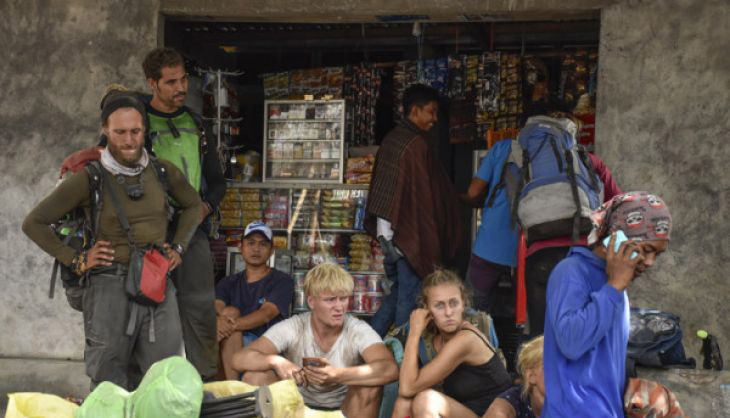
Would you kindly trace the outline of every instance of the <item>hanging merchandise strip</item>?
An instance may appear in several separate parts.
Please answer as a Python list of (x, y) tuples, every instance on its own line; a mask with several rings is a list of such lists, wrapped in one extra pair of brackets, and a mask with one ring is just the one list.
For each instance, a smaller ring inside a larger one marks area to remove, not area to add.
[(345, 86), (345, 98), (352, 106), (348, 119), (352, 121), (352, 137), (347, 144), (351, 146), (366, 146), (375, 144), (375, 129), (377, 116), (376, 111), (376, 106), (381, 90), (383, 71), (371, 63), (364, 63), (358, 66), (351, 66), (346, 68), (346, 78), (348, 82)]
[[(402, 120), (402, 103), (404, 90), (413, 84), (422, 83), (435, 89), (450, 102), (449, 135), (451, 143), (466, 143), (474, 141), (486, 141), (490, 145), (496, 140), (512, 138), (520, 126), (526, 105), (524, 94), (529, 91), (530, 74), (534, 73), (531, 62), (535, 56), (501, 52), (485, 52), (480, 54), (456, 54), (441, 58), (400, 61), (392, 64), (393, 84), (393, 121)], [(363, 63), (355, 66), (319, 68), (261, 75), (266, 99), (301, 99), (305, 95), (313, 95), (315, 99), (327, 98), (347, 100), (346, 139), (350, 147), (376, 144), (376, 105), (380, 96), (385, 72), (381, 64)], [(572, 53), (558, 53), (562, 61), (558, 97), (572, 108), (582, 94), (595, 94), (597, 51), (577, 51)], [(419, 49), (423, 38), (423, 24), (415, 40)]]

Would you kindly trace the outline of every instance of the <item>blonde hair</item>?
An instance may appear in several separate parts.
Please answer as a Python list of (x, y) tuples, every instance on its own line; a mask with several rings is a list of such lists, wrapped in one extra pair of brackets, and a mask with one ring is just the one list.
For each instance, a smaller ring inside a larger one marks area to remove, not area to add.
[(519, 352), (517, 363), (517, 369), (523, 381), (522, 396), (525, 400), (532, 389), (532, 387), (527, 376), (527, 372), (541, 366), (543, 359), (543, 347), (544, 337), (541, 335), (523, 344)]
[(422, 307), (427, 307), (428, 298), (427, 294), (428, 290), (434, 287), (446, 284), (457, 286), (461, 294), (462, 300), (465, 308), (470, 307), (470, 298), (463, 281), (455, 272), (441, 268), (437, 268), (423, 280), (421, 292), (418, 301), (418, 305)]
[(331, 263), (322, 263), (308, 271), (305, 277), (303, 287), (306, 296), (316, 297), (324, 292), (352, 294), (354, 286), (353, 278), (350, 274), (337, 264)]

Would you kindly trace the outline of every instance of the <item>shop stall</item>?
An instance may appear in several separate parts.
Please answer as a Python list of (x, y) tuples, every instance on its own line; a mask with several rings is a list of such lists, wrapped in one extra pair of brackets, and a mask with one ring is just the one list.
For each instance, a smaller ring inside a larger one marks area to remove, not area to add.
[[(181, 50), (190, 60), (188, 67), (209, 68), (202, 112), (217, 126), (217, 144), (230, 186), (221, 207), (220, 242), (225, 242), (219, 277), (242, 268), (238, 246), (244, 226), (254, 220), (264, 220), (274, 231), (275, 254), (270, 264), (291, 274), (297, 282), (294, 310), (307, 309), (300, 284), (306, 271), (324, 260), (338, 263), (354, 275), (356, 287), (350, 309), (363, 315), (377, 311), (387, 284), (383, 272), (383, 256), (377, 243), (364, 232), (362, 223), (375, 154), (385, 134), (402, 118), (401, 104), (404, 90), (413, 83), (424, 83), (439, 91), (442, 98), (439, 128), (433, 132), (439, 158), (451, 175), (458, 190), (465, 190), (482, 157), (496, 141), (515, 138), (526, 114), (543, 102), (548, 94), (559, 99), (585, 123), (578, 141), (592, 149), (598, 57), (598, 21), (552, 22), (433, 22), (421, 23), (417, 34), (412, 22), (353, 24), (319, 24), (219, 22), (172, 20), (166, 23), (166, 43)], [(471, 213), (473, 237), (479, 217)]]

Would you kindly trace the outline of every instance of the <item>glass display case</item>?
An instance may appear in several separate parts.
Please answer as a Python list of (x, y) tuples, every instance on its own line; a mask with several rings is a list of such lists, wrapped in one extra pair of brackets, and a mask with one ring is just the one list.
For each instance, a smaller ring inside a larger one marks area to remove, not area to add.
[(342, 183), (344, 154), (345, 100), (269, 100), (264, 103), (264, 165), (263, 182), (286, 182), (305, 181), (309, 183)]
[[(368, 185), (276, 183), (238, 183), (229, 185), (225, 196), (220, 206), (222, 219), (221, 227), (230, 248), (238, 247), (244, 226), (255, 220), (262, 220), (273, 229), (275, 253), (272, 257), (274, 267), (291, 275), (297, 284), (292, 307), (295, 313), (308, 309), (302, 288), (304, 277), (309, 269), (323, 262), (337, 263), (352, 274), (354, 281), (354, 291), (349, 311), (362, 315), (375, 313), (382, 303), (385, 280), (383, 261), (384, 256), (376, 240), (372, 239), (362, 228), (367, 201)], [(233, 255), (237, 250), (228, 251)]]

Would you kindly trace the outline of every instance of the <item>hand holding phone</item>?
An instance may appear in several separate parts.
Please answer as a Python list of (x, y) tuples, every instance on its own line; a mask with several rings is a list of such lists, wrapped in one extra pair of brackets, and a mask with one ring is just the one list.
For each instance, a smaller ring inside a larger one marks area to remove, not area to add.
[[(619, 249), (622, 243), (628, 240), (628, 238), (622, 230), (616, 230), (616, 237), (614, 245), (614, 252), (618, 252)], [(608, 235), (603, 241), (604, 248), (605, 246), (607, 249), (610, 243), (611, 235)], [(635, 251), (631, 254), (630, 259), (634, 259), (638, 256), (638, 252)]]

